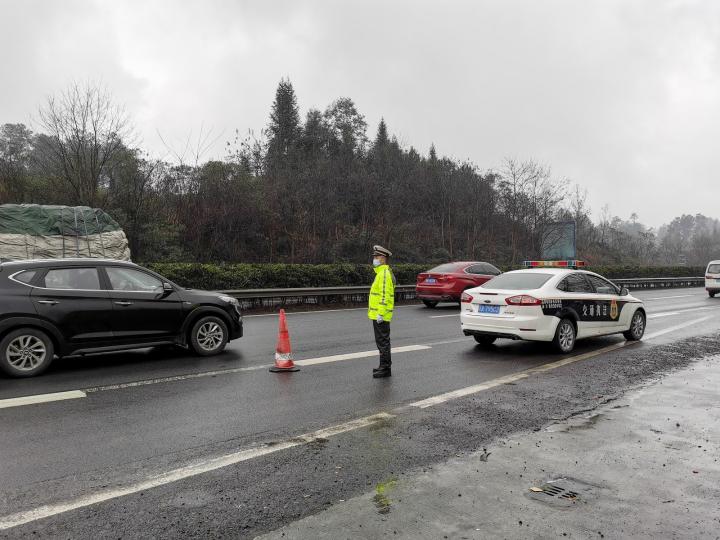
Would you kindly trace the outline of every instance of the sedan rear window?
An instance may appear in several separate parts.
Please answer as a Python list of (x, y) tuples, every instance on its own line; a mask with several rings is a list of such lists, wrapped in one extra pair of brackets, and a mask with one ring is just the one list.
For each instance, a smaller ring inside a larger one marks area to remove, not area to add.
[(707, 269), (707, 273), (715, 274), (719, 274), (720, 272), (720, 264), (710, 264)]
[(542, 287), (552, 276), (552, 274), (530, 272), (516, 273), (511, 272), (500, 275), (491, 279), (481, 286), (483, 288), (492, 289), (515, 290), (532, 290)]
[(426, 273), (452, 273), (459, 272), (462, 267), (462, 265), (455, 263), (447, 263), (438, 266), (432, 269), (427, 271)]

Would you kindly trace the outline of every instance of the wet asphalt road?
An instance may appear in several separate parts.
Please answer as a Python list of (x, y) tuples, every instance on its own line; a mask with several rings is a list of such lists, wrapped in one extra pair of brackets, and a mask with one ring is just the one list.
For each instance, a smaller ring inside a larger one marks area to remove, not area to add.
[[(393, 379), (377, 381), (370, 378), (376, 356), (307, 365), (298, 374), (269, 374), (277, 328), (277, 316), (245, 317), (245, 338), (232, 343), (222, 356), (207, 359), (176, 352), (152, 350), (58, 361), (44, 377), (24, 380), (0, 379), (0, 399), (73, 390), (90, 390), (85, 398), (0, 409), (0, 530), (4, 517), (47, 505), (62, 504), (129, 486), (182, 467), (265, 443), (288, 441), (297, 436), (381, 412), (390, 412), (393, 417), (346, 433), (326, 437), (176, 481), (39, 519), (0, 532), (0, 537), (107, 538), (164, 537), (250, 537), (326, 507), (411, 468), (426, 467), (514, 431), (534, 429), (548, 421), (587, 408), (638, 383), (720, 348), (717, 338), (700, 338), (719, 331), (720, 299), (709, 299), (702, 289), (677, 289), (635, 293), (646, 301), (649, 317), (646, 343), (611, 351), (567, 366), (426, 409), (407, 407), (413, 402), (563, 359), (541, 344), (503, 341), (486, 350), (460, 334), (456, 305), (430, 310), (414, 305), (399, 308), (392, 326), (393, 346), (419, 349), (394, 355)], [(372, 328), (362, 309), (288, 315), (296, 360), (373, 350)], [(581, 341), (572, 356), (590, 353), (624, 341), (617, 336)]]

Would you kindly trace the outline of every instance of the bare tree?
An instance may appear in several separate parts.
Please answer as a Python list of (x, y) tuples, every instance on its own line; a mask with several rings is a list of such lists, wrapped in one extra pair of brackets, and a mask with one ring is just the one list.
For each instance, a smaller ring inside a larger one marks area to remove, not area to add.
[(100, 201), (100, 188), (106, 179), (106, 172), (110, 162), (123, 146), (123, 142), (128, 143), (131, 133), (128, 117), (123, 108), (114, 104), (109, 93), (103, 88), (89, 84), (81, 85), (75, 84), (58, 96), (49, 97), (46, 104), (39, 111), (40, 124), (48, 136), (41, 146), (42, 166), (48, 176), (59, 182), (79, 205), (97, 206)]
[(556, 218), (567, 189), (567, 180), (558, 181), (552, 178), (550, 169), (532, 160), (520, 161), (509, 158), (506, 159), (500, 172), (500, 181), (498, 185), (500, 194), (500, 209), (510, 221), (510, 245), (511, 263), (516, 264), (520, 252), (537, 253), (545, 226)]

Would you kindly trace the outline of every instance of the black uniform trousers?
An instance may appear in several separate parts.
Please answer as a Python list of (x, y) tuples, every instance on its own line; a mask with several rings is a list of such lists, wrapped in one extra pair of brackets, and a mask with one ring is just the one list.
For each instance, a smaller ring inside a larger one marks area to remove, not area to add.
[(392, 363), (391, 358), (390, 329), (390, 323), (386, 321), (381, 322), (373, 321), (373, 326), (376, 344), (380, 354), (380, 368), (390, 368)]

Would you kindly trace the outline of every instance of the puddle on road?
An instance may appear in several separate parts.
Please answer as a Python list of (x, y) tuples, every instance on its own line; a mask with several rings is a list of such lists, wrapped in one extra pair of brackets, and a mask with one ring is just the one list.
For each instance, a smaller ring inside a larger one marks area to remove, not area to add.
[(610, 419), (605, 413), (597, 413), (583, 416), (574, 416), (563, 422), (549, 426), (545, 431), (549, 432), (566, 433), (579, 430), (591, 429), (601, 420), (606, 419)]
[(374, 422), (367, 427), (368, 431), (373, 432), (394, 427), (395, 425), (395, 418), (381, 418)]

